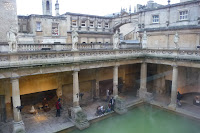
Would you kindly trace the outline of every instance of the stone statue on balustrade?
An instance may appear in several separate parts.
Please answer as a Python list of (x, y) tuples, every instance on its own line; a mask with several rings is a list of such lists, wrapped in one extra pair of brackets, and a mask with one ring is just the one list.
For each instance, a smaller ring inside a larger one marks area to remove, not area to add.
[(74, 29), (72, 32), (72, 51), (77, 51), (78, 49), (77, 50), (78, 39), (79, 35), (78, 34)]
[(179, 36), (177, 32), (176, 33), (174, 36), (174, 42), (176, 46), (175, 48), (178, 49), (179, 48), (178, 44), (179, 40)]
[(145, 30), (142, 37), (142, 47), (143, 49), (147, 48), (147, 34)]
[(115, 34), (113, 36), (113, 49), (119, 49), (120, 37), (118, 31), (116, 30)]
[(17, 52), (17, 30), (12, 27), (11, 26), (9, 31), (7, 31), (7, 39), (9, 46), (9, 52)]

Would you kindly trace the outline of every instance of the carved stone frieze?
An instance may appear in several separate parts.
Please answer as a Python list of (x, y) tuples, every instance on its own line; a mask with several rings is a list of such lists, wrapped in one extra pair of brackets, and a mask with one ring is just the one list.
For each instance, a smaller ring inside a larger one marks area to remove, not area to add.
[(20, 55), (19, 58), (20, 61), (28, 60), (28, 55)]
[(1, 62), (8, 61), (9, 61), (9, 57), (7, 56), (0, 56), (0, 60)]

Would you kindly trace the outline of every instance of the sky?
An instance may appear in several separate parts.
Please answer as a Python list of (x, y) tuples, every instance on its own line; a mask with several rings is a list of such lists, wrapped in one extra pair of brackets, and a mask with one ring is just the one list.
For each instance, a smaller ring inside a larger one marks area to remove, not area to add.
[[(128, 11), (131, 4), (132, 13), (134, 10), (134, 6), (138, 5), (136, 4), (140, 4), (144, 5), (146, 4), (148, 0), (59, 0), (60, 8), (60, 14), (63, 14), (67, 12), (77, 13), (94, 15), (98, 15), (102, 16), (118, 12), (121, 10), (121, 6), (123, 8), (127, 8)], [(16, 0), (17, 2), (17, 14), (20, 15), (40, 14), (42, 15), (42, 0)], [(159, 4), (166, 5), (168, 0), (155, 0), (153, 1)], [(53, 10), (53, 15), (55, 15), (55, 4), (56, 0), (52, 0), (53, 4), (52, 6)], [(181, 1), (179, 0), (171, 0), (171, 4), (177, 3)]]

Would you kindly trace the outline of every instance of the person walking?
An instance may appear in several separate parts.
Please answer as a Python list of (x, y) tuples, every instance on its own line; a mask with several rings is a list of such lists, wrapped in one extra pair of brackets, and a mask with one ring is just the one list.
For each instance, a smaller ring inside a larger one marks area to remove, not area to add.
[(109, 89), (106, 90), (107, 102), (109, 101), (110, 94), (109, 96)]
[(56, 117), (60, 117), (60, 109), (62, 109), (60, 101), (62, 99), (59, 98), (56, 103), (56, 107), (57, 111), (56, 113)]

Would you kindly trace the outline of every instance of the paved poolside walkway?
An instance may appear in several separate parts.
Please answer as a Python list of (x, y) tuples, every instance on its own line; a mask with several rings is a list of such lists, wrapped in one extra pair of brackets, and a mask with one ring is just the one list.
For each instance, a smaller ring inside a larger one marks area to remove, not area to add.
[[(38, 115), (34, 115), (22, 112), (22, 115), (26, 130), (27, 133), (51, 133), (62, 130), (74, 126), (74, 125), (68, 118), (68, 112), (66, 107), (63, 107), (63, 109), (61, 112), (61, 117), (55, 117), (56, 111), (55, 107), (51, 107), (53, 108), (48, 112), (39, 111)], [(200, 119), (200, 107), (192, 104), (192, 99), (190, 98), (194, 96), (192, 95), (187, 95), (185, 96), (184, 96), (181, 102), (182, 106), (177, 108), (176, 111), (183, 114), (187, 114)], [(90, 102), (90, 103), (82, 107), (83, 111), (87, 114), (88, 120), (92, 120), (97, 118), (99, 117), (95, 115), (96, 109), (98, 105), (105, 105), (108, 103), (104, 101), (106, 100), (98, 100), (94, 102)], [(132, 92), (129, 92), (125, 93), (118, 94), (126, 100), (126, 105), (129, 106), (129, 107), (142, 102), (142, 101), (134, 95), (136, 94)], [(154, 97), (155, 98), (151, 101), (151, 105), (152, 104), (166, 108), (167, 108), (169, 103), (170, 103), (170, 98), (166, 96), (158, 95)], [(5, 123), (0, 123), (0, 133), (11, 133), (12, 131), (12, 120), (9, 120)]]

